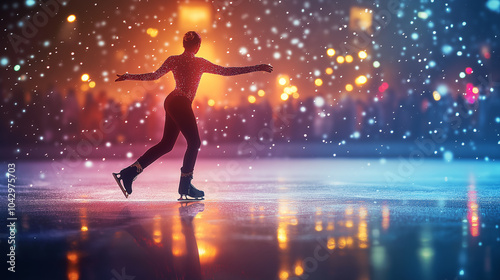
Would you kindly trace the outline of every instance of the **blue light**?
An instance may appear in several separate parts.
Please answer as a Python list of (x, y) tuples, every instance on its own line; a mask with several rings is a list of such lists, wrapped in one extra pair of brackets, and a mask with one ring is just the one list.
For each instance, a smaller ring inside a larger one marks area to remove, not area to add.
[(500, 13), (500, 0), (488, 0), (487, 4), (486, 2), (486, 7), (490, 10), (494, 12)]
[(31, 7), (35, 5), (36, 3), (36, 1), (34, 0), (26, 0), (26, 3), (25, 1), (26, 6)]
[(0, 60), (0, 65), (3, 66), (7, 66), (9, 61), (8, 58), (4, 57), (3, 56)]
[(449, 45), (443, 45), (441, 51), (442, 49), (443, 54), (448, 55), (453, 51), (453, 48)]
[(459, 272), (459, 275), (462, 276), (466, 273), (464, 271), (462, 268)]

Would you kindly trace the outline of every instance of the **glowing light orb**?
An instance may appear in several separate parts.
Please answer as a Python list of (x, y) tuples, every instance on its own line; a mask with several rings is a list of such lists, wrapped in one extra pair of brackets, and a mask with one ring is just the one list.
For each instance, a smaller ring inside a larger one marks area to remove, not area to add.
[(318, 96), (314, 98), (314, 103), (316, 107), (323, 107), (325, 104), (325, 99), (323, 97), (319, 96)]
[(438, 91), (434, 91), (433, 93), (433, 97), (435, 101), (439, 101), (441, 98), (441, 96), (439, 92)]
[(259, 89), (257, 93), (259, 97), (261, 97), (265, 96), (265, 91), (261, 89), (260, 90)]
[(278, 83), (281, 85), (286, 85), (288, 81), (287, 80), (286, 78), (282, 77), (278, 79)]
[(367, 57), (367, 53), (365, 51), (361, 51), (358, 53), (358, 57), (361, 59), (366, 59)]
[(336, 62), (340, 64), (344, 63), (345, 60), (343, 56), (338, 56), (336, 60), (338, 61)]
[(470, 75), (471, 73), (472, 75), (473, 71), (471, 67), (468, 67), (465, 69), (465, 73)]
[(472, 90), (472, 91), (474, 94), (478, 94), (479, 93), (479, 89), (477, 87), (473, 87)]
[(81, 76), (81, 80), (84, 82), (88, 81), (89, 79), (90, 78), (88, 74), (84, 74)]
[(294, 93), (298, 91), (297, 87), (295, 86), (291, 86), (290, 89), (291, 92)]
[(67, 21), (71, 23), (75, 21), (76, 20), (76, 16), (73, 14), (72, 14), (67, 17)]
[(336, 52), (335, 51), (333, 48), (329, 48), (328, 50), (327, 48), (327, 55), (331, 57), (335, 55)]
[(362, 85), (366, 83), (367, 81), (367, 80), (366, 76), (362, 75), (358, 76), (355, 80), (355, 83), (358, 85)]
[(252, 95), (251, 95), (249, 96), (248, 97), (248, 102), (252, 104), (256, 102), (256, 97)]
[(158, 29), (152, 28), (148, 28), (146, 32), (147, 32), (147, 34), (154, 38), (155, 37), (158, 35)]
[(323, 82), (322, 79), (318, 78), (314, 81), (314, 82), (316, 86), (322, 86)]
[(464, 77), (465, 79), (466, 75), (464, 72), (460, 72), (459, 75), (459, 77), (463, 79)]
[(15, 70), (13, 71), (19, 71), (21, 67), (20, 65), (15, 65), (13, 69)]
[(346, 84), (345, 89), (347, 90), (345, 91), (351, 92), (353, 89), (353, 85), (351, 84)]
[(91, 88), (95, 88), (96, 84), (94, 81), (92, 81), (89, 83), (89, 87)]
[(353, 57), (351, 55), (347, 55), (346, 57), (345, 55), (345, 62), (350, 63), (353, 61)]
[(289, 96), (287, 93), (282, 93), (280, 97), (282, 98), (280, 99), (284, 101), (288, 100)]
[(326, 68), (325, 73), (329, 75), (333, 74), (333, 69), (331, 67), (327, 67), (329, 68)]
[(374, 61), (373, 64), (374, 69), (375, 68), (379, 68), (380, 66), (380, 62), (378, 61)]
[(208, 102), (207, 102), (210, 107), (213, 107), (215, 105), (215, 101), (213, 99), (209, 99)]

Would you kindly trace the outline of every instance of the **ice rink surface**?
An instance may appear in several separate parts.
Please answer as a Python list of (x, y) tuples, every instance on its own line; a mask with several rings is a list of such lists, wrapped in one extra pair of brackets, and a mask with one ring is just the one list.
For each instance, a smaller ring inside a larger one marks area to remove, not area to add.
[[(15, 273), (7, 272), (8, 228), (3, 227), (0, 240), (4, 279), (269, 279), (500, 279), (500, 163), (479, 160), (446, 162), (433, 159), (412, 160), (408, 159), (277, 159), (267, 160), (245, 159), (202, 159), (197, 163), (193, 184), (206, 192), (206, 201), (187, 203), (176, 202), (181, 160), (173, 159), (155, 163), (144, 171), (135, 182), (132, 195), (126, 200), (111, 175), (133, 162), (126, 161), (50, 162), (16, 162), (16, 239)], [(5, 179), (1, 184), (2, 208), (0, 218), (7, 224), (7, 188)]]

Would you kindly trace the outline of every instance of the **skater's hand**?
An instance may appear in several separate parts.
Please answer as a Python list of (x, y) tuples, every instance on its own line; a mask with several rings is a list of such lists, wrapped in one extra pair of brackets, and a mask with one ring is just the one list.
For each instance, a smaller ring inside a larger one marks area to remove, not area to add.
[(264, 71), (270, 73), (273, 71), (273, 67), (271, 65), (265, 64), (261, 64), (257, 66), (259, 70), (260, 71)]
[(117, 74), (118, 78), (114, 81), (116, 82), (123, 81), (128, 79), (128, 74), (126, 73), (121, 75)]

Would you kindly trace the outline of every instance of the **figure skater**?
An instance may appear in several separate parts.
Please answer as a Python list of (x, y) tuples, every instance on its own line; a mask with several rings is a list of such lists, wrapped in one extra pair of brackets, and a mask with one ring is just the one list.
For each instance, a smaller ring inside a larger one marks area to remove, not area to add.
[(178, 192), (180, 196), (179, 200), (203, 199), (204, 192), (195, 188), (191, 183), (194, 168), (197, 156), (201, 143), (195, 117), (191, 106), (198, 86), (203, 73), (210, 73), (225, 76), (231, 76), (260, 71), (273, 72), (273, 67), (265, 64), (243, 67), (225, 67), (214, 64), (203, 58), (195, 56), (201, 46), (201, 38), (199, 34), (193, 31), (188, 31), (183, 38), (184, 53), (168, 57), (159, 69), (152, 73), (140, 74), (127, 74), (119, 75), (115, 81), (134, 80), (148, 81), (155, 80), (172, 71), (177, 86), (166, 98), (164, 102), (165, 116), (165, 123), (163, 136), (160, 142), (149, 149), (131, 165), (123, 169), (118, 173), (113, 173), (114, 178), (120, 187), (126, 198), (132, 193), (132, 182), (144, 169), (160, 157), (171, 151), (180, 132), (185, 138), (187, 142), (187, 148), (184, 156)]

